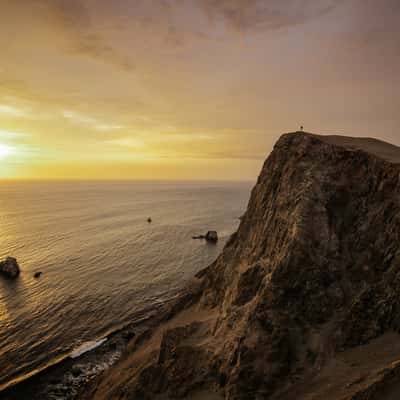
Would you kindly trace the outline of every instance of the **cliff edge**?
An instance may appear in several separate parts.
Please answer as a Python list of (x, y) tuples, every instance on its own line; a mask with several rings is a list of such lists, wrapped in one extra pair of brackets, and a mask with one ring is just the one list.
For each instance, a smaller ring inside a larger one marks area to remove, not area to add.
[(218, 259), (206, 269), (198, 273), (182, 299), (163, 318), (133, 339), (123, 359), (103, 376), (86, 396), (95, 399), (227, 399), (231, 400), (272, 399), (395, 399), (400, 389), (400, 336), (396, 333), (400, 328), (400, 148), (377, 140), (315, 135), (301, 132), (282, 135), (264, 165), (237, 232), (231, 237)]

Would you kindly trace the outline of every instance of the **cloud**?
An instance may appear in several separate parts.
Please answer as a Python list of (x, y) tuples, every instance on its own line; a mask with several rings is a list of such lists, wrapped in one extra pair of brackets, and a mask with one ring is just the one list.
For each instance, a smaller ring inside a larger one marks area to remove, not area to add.
[(139, 148), (143, 149), (147, 147), (153, 147), (157, 145), (173, 145), (178, 143), (183, 144), (190, 144), (196, 142), (212, 141), (213, 137), (209, 135), (203, 134), (195, 134), (173, 133), (160, 134), (154, 133), (151, 135), (142, 134), (138, 133), (138, 134), (114, 138), (105, 141), (105, 143), (118, 146), (130, 148)]
[(14, 154), (16, 152), (14, 147), (6, 144), (0, 143), (0, 160), (1, 160), (9, 156)]
[(9, 139), (15, 139), (22, 138), (30, 136), (30, 134), (21, 132), (10, 131), (8, 130), (0, 129), (0, 138)]
[(31, 136), (29, 133), (6, 130), (7, 129), (0, 129), (0, 160), (13, 157), (13, 163), (21, 162), (21, 158), (27, 157), (34, 156), (37, 150), (30, 145), (23, 143), (24, 139)]
[(231, 28), (236, 31), (245, 32), (256, 30), (274, 30), (289, 27), (303, 23), (330, 11), (341, 3), (343, 0), (320, 0), (317, 2), (314, 0), (271, 0), (267, 1), (263, 0), (195, 0), (205, 13), (213, 22), (221, 19)]
[[(15, 164), (22, 163), (24, 158), (31, 158), (35, 157), (39, 153), (38, 149), (28, 145), (24, 144), (12, 144), (0, 143), (0, 160), (12, 157), (12, 163)], [(9, 162), (7, 159), (7, 165)]]
[(159, 135), (154, 138), (154, 140), (161, 143), (167, 142), (184, 142), (205, 141), (211, 141), (215, 138), (213, 136), (205, 134), (201, 134), (193, 133), (195, 134), (181, 133), (166, 133), (168, 134)]
[(73, 42), (70, 51), (73, 53), (90, 57), (108, 63), (115, 65), (126, 71), (132, 71), (135, 69), (135, 65), (129, 57), (116, 51), (113, 47), (109, 45), (99, 36), (95, 34), (85, 33), (77, 41)]
[[(244, 32), (276, 30), (301, 24), (327, 13), (342, 4), (344, 0), (294, 0), (191, 0), (187, 1), (177, 0), (135, 0), (135, 14), (131, 15), (133, 21), (138, 22), (143, 26), (152, 26), (156, 32), (164, 36), (166, 44), (172, 46), (183, 46), (196, 40), (213, 39), (209, 24), (216, 24), (222, 21), (233, 32)], [(125, 7), (128, 11), (129, 6), (125, 3)]]
[[(51, 32), (47, 39), (53, 48), (58, 46), (67, 56), (84, 57), (114, 66), (126, 72), (136, 71), (146, 60), (146, 55), (142, 53), (148, 45), (150, 54), (155, 51), (162, 55), (165, 49), (188, 48), (194, 43), (219, 40), (220, 32), (218, 25), (221, 21), (231, 33), (275, 30), (300, 24), (328, 12), (344, 0), (268, 0), (130, 0), (44, 0), (21, 0), (15, 4), (3, 6), (13, 11), (10, 17), (17, 19), (31, 12), (32, 18), (20, 23), (37, 24), (37, 29)], [(133, 50), (137, 56), (133, 58)]]
[(103, 37), (104, 33), (93, 21), (92, 14), (96, 12), (96, 9), (88, 7), (89, 2), (78, 0), (36, 0), (36, 6), (47, 10), (47, 16), (55, 29), (62, 31), (68, 42), (67, 52), (73, 55), (83, 55), (100, 61), (105, 63), (114, 65), (124, 70), (129, 71), (134, 70), (135, 66), (130, 57), (118, 51)]
[(29, 114), (27, 112), (21, 109), (17, 108), (16, 107), (3, 104), (0, 104), (0, 114), (3, 114), (14, 117), (25, 117)]
[(127, 137), (123, 137), (125, 138), (119, 138), (108, 140), (105, 141), (106, 144), (135, 149), (141, 149), (145, 148), (145, 143), (141, 140), (137, 138)]
[(70, 121), (75, 124), (91, 128), (100, 131), (108, 131), (121, 129), (124, 127), (121, 125), (115, 124), (102, 121), (94, 117), (85, 115), (81, 113), (69, 110), (62, 111), (62, 115), (65, 119)]
[[(355, 34), (361, 36), (365, 45), (388, 43), (391, 45), (395, 44), (398, 50), (398, 46), (400, 38), (399, 24), (400, 6), (400, 2), (397, 0), (383, 0), (379, 2), (379, 7), (375, 1), (371, 0), (359, 0), (354, 3), (353, 15), (354, 13), (355, 30)], [(398, 55), (398, 51), (396, 51), (396, 55)]]
[[(337, 77), (340, 73), (341, 84), (351, 82), (351, 87), (355, 87), (355, 83), (363, 82), (370, 88), (376, 88), (388, 84), (392, 87), (398, 84), (398, 73), (400, 66), (400, 54), (399, 50), (400, 36), (399, 24), (400, 4), (399, 0), (384, 0), (377, 2), (373, 0), (356, 0), (346, 3), (336, 16), (338, 30), (325, 48), (330, 50), (331, 60), (325, 58), (325, 63), (331, 66), (333, 72)], [(388, 111), (395, 102), (387, 100), (383, 107)], [(390, 89), (385, 92), (385, 97), (395, 92)]]
[[(256, 161), (265, 159), (265, 153), (259, 154), (254, 154), (223, 152), (217, 152), (213, 153), (179, 153), (179, 159), (189, 159), (194, 160), (198, 159), (205, 160), (247, 160)], [(161, 158), (170, 159), (176, 159), (178, 155), (174, 154), (165, 154), (159, 157)]]
[(245, 32), (274, 30), (294, 26), (325, 14), (345, 0), (268, 0), (191, 0), (187, 1), (177, 0), (136, 0), (131, 3), (124, 0), (115, 0), (111, 2), (103, 0), (92, 1), (88, 0), (36, 0), (48, 9), (57, 27), (65, 32), (69, 41), (68, 51), (72, 54), (85, 56), (116, 65), (126, 71), (135, 71), (135, 64), (130, 55), (118, 50), (112, 42), (110, 34), (112, 30), (110, 21), (117, 21), (118, 29), (126, 33), (125, 38), (135, 41), (146, 40), (152, 37), (159, 41), (159, 45), (173, 48), (187, 46), (198, 40), (214, 39), (208, 23), (215, 24), (221, 21), (233, 32)]
[[(5, 97), (13, 98), (14, 99), (23, 97), (25, 100), (38, 102), (39, 101), (47, 101), (54, 102), (54, 96), (50, 99), (44, 95), (43, 90), (34, 90), (28, 82), (22, 79), (16, 77), (11, 74), (0, 74), (0, 89), (2, 94)], [(16, 72), (13, 73), (16, 74)]]

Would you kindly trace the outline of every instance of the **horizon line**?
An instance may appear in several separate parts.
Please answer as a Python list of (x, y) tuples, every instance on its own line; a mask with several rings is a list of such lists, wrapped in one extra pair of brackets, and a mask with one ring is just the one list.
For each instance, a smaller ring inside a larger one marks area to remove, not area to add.
[(249, 183), (257, 181), (257, 178), (250, 179), (241, 179), (237, 180), (233, 179), (205, 179), (201, 178), (185, 179), (175, 178), (177, 179), (160, 179), (132, 178), (113, 178), (109, 179), (93, 178), (0, 178), (0, 183), (8, 183), (12, 182), (19, 183), (17, 182), (24, 183), (31, 182), (35, 183), (46, 182), (109, 182), (214, 182), (245, 183)]

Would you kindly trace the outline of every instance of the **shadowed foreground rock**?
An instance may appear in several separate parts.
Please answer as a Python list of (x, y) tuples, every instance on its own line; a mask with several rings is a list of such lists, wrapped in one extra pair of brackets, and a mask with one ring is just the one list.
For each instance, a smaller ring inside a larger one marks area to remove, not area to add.
[(400, 149), (376, 140), (318, 136), (305, 133), (292, 133), (282, 137), (265, 163), (237, 232), (231, 238), (215, 263), (199, 273), (187, 289), (188, 297), (164, 321), (133, 341), (124, 359), (104, 375), (86, 396), (95, 399), (227, 399), (231, 400), (274, 399), (389, 399), (400, 387), (400, 336), (396, 333), (400, 328), (400, 155)]
[(0, 261), (0, 273), (9, 278), (13, 279), (18, 277), (20, 273), (20, 268), (16, 259), (12, 257), (7, 257), (4, 261)]

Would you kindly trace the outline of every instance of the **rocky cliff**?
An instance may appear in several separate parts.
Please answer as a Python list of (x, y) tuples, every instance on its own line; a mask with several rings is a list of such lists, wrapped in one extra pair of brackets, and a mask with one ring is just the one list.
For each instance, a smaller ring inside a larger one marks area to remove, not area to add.
[(100, 380), (87, 397), (98, 399), (265, 399), (380, 399), (395, 393), (400, 369), (400, 337), (395, 332), (400, 329), (400, 148), (376, 140), (320, 136), (297, 132), (282, 136), (264, 165), (237, 232), (230, 239), (216, 262), (198, 274), (182, 299), (164, 318), (133, 339), (123, 360)]

